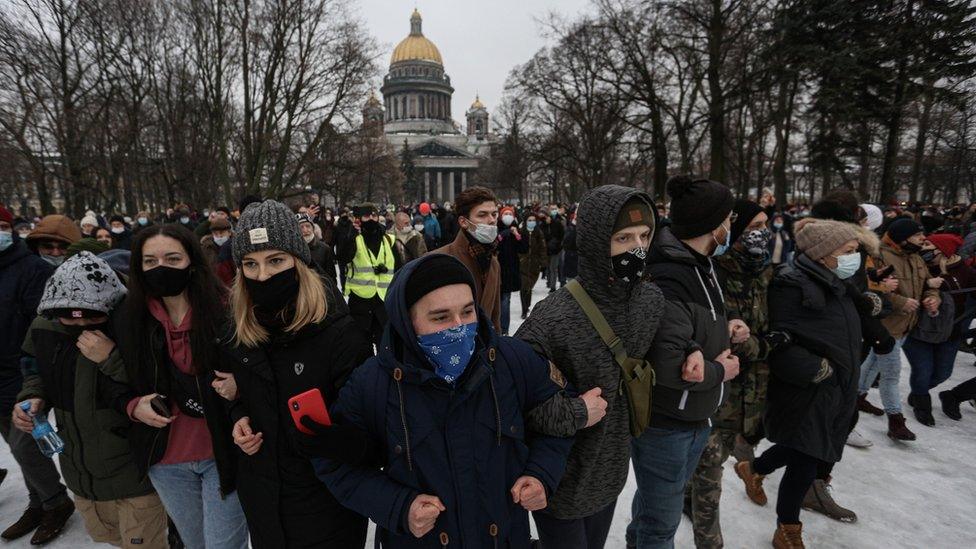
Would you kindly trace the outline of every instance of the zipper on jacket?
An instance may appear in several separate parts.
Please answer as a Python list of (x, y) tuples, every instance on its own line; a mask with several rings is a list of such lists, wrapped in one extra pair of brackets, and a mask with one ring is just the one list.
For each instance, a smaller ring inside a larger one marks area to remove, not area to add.
[(443, 549), (447, 548), (449, 544), (449, 538), (447, 533), (442, 531), (439, 536), (439, 540)]
[(402, 371), (400, 368), (396, 368), (393, 373), (393, 375), (397, 388), (400, 412), (401, 423), (404, 435), (404, 442), (406, 458), (407, 460), (408, 470), (412, 472), (412, 462), (409, 435), (405, 415), (405, 409), (403, 393), (401, 384), (402, 376)]
[(489, 525), (489, 534), (492, 539), (494, 549), (498, 549), (498, 529), (497, 524), (493, 523)]

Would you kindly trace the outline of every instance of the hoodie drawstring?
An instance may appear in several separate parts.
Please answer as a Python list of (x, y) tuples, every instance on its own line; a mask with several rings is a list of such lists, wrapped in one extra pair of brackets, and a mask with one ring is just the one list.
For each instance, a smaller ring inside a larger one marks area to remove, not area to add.
[(716, 311), (708, 290), (706, 286), (698, 268), (694, 269), (708, 301), (713, 321), (717, 320)]
[(404, 398), (401, 384), (402, 376), (402, 370), (399, 368), (394, 368), (393, 377), (396, 383), (399, 401), (401, 424), (403, 429), (405, 450), (407, 462), (408, 470), (412, 472), (412, 459), (411, 455), (409, 433), (405, 416), (405, 409)]

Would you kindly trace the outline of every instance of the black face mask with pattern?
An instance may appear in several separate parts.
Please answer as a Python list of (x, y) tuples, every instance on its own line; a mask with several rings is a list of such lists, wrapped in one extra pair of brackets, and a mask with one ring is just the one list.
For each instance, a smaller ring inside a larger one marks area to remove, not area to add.
[(610, 258), (611, 262), (611, 268), (614, 278), (631, 284), (639, 282), (643, 276), (646, 265), (647, 251), (640, 247), (615, 255)]

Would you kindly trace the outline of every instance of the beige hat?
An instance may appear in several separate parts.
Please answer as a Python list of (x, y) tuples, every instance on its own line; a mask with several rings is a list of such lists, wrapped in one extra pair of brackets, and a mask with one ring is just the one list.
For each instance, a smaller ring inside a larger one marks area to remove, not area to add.
[(847, 242), (853, 240), (860, 241), (861, 233), (856, 225), (851, 223), (813, 218), (806, 218), (796, 223), (794, 228), (797, 251), (801, 252), (815, 261), (827, 256)]

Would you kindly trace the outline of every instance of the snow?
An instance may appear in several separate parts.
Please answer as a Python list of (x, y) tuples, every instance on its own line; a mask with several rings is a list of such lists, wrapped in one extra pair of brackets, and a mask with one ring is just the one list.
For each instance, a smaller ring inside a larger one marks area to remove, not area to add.
[[(976, 410), (968, 404), (962, 404), (963, 421), (952, 421), (936, 410), (936, 427), (928, 428), (917, 423), (905, 404), (909, 427), (918, 435), (918, 441), (897, 444), (886, 437), (886, 419), (863, 414), (857, 429), (875, 445), (865, 450), (846, 447), (843, 460), (834, 468), (833, 493), (838, 503), (855, 511), (860, 519), (854, 524), (846, 524), (806, 511), (801, 512), (806, 546), (821, 548), (925, 548), (929, 549), (973, 547), (976, 528), (976, 476), (972, 469), (976, 451)], [(769, 547), (775, 525), (776, 492), (782, 472), (778, 471), (764, 482), (770, 502), (764, 507), (758, 507), (747, 499), (740, 480), (734, 475), (732, 459), (726, 463), (721, 504), (723, 531), (727, 548)], [(21, 474), (6, 445), (0, 443), (0, 466), (9, 470), (0, 490), (0, 529), (16, 521), (23, 509), (27, 498)], [(632, 473), (619, 499), (607, 548), (623, 548), (631, 501), (636, 485)], [(75, 514), (68, 522), (65, 532), (47, 547), (77, 549), (112, 546), (90, 542), (79, 515)], [(937, 402), (937, 391), (947, 389), (976, 375), (973, 355), (960, 353), (951, 379), (931, 393)], [(690, 521), (684, 518), (675, 538), (676, 548), (694, 547)], [(518, 295), (513, 293), (511, 301), (512, 333), (520, 325), (521, 303)], [(901, 394), (904, 401), (908, 393), (908, 362), (902, 358)], [(30, 548), (29, 536), (2, 545), (6, 548)], [(547, 291), (541, 280), (534, 290), (533, 303), (545, 298)], [(872, 390), (870, 398), (877, 405), (881, 405), (877, 390)], [(372, 547), (372, 529), (367, 547)]]

